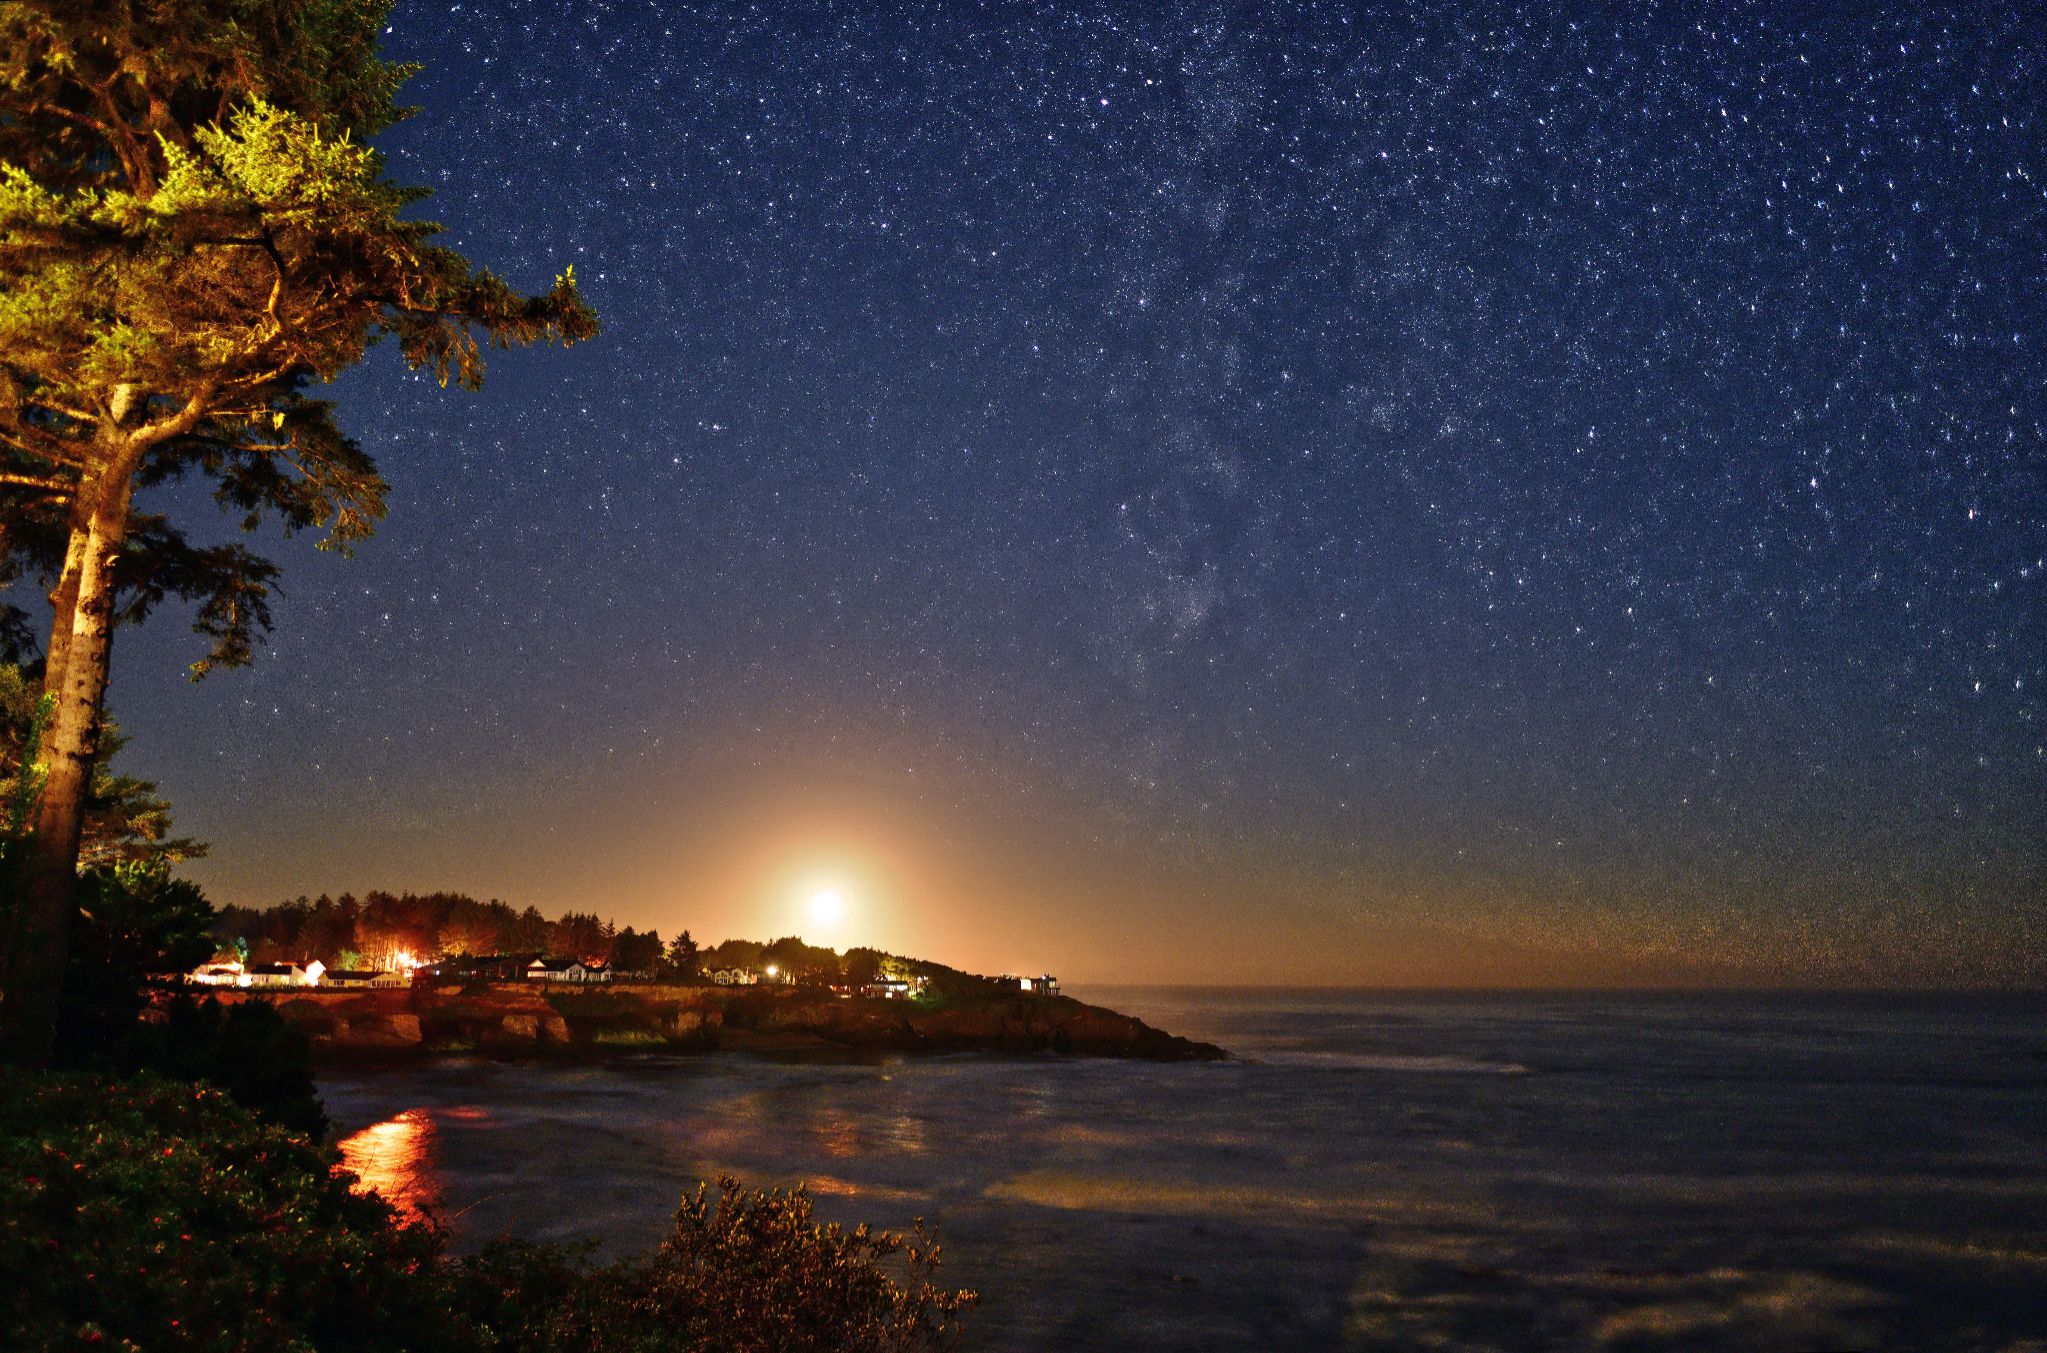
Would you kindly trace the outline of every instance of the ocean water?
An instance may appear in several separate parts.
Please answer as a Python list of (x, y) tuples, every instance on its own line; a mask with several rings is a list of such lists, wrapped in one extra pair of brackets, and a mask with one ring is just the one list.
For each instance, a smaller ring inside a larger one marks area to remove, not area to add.
[(435, 1209), (462, 1247), (496, 1234), (595, 1241), (608, 1253), (658, 1244), (681, 1190), (728, 1173), (754, 1184), (807, 1181), (824, 1217), (900, 1228), (921, 1215), (945, 1242), (943, 1277), (983, 1293), (966, 1346), (989, 1350), (1638, 1349), (2047, 1349), (2047, 1000), (2038, 997), (1505, 995), (1101, 988), (1073, 993), (1232, 1050), (1232, 1063), (1175, 1065), (985, 1056), (769, 1061), (730, 1055), (634, 1058), (581, 1069), (467, 1060), (324, 1076), (321, 1087), (357, 1169), (398, 1202)]

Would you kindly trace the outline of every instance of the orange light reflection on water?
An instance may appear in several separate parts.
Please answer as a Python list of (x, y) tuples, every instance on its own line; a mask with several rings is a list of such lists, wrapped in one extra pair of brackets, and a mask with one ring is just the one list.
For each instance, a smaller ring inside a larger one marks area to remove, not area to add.
[(358, 1191), (376, 1191), (408, 1220), (419, 1220), (427, 1211), (438, 1209), (440, 1190), (434, 1170), (432, 1146), (436, 1131), (430, 1111), (416, 1107), (351, 1134), (338, 1144), (343, 1168), (358, 1176)]
[(811, 1125), (813, 1135), (821, 1149), (828, 1155), (835, 1158), (853, 1157), (861, 1153), (860, 1130), (855, 1118), (838, 1106), (827, 1103), (819, 1108)]

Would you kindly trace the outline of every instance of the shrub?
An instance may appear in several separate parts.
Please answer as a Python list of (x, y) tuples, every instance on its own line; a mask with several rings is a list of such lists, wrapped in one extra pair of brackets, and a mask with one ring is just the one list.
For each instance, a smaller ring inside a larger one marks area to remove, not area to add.
[(239, 1104), (265, 1120), (318, 1139), (329, 1126), (317, 1093), (308, 1042), (303, 1031), (266, 1000), (248, 1000), (225, 1006), (210, 997), (198, 1002), (181, 993), (165, 1003), (160, 1021), (137, 1024), (126, 1045), (120, 1068), (189, 1081), (206, 1081), (228, 1093)]
[(0, 1346), (37, 1349), (95, 1342), (152, 1348), (332, 1349), (480, 1347), (468, 1321), (447, 1303), (438, 1232), (419, 1224), (402, 1224), (381, 1198), (353, 1193), (327, 1153), (304, 1137), (257, 1122), (217, 1091), (148, 1078), (120, 1084), (89, 1075), (42, 1076), (0, 1072), (0, 1273)]
[[(714, 1208), (702, 1186), (678, 1210), (674, 1231), (652, 1267), (650, 1294), (657, 1305), (680, 1316), (690, 1314), (706, 1347), (717, 1347), (718, 1331), (745, 1331), (743, 1342), (727, 1334), (732, 1350), (908, 1349), (927, 1346), (957, 1335), (959, 1313), (976, 1299), (971, 1291), (946, 1292), (930, 1283), (939, 1265), (939, 1247), (918, 1222), (911, 1237), (814, 1223), (808, 1193), (741, 1189), (736, 1180), (726, 1177)], [(898, 1284), (885, 1270), (899, 1258), (906, 1280)]]
[(183, 971), (206, 959), (215, 946), (207, 931), (214, 910), (195, 884), (171, 878), (167, 864), (133, 863), (87, 870), (80, 876), (78, 902), (72, 924), (68, 962), (61, 988), (56, 1057), (65, 1065), (110, 1070), (93, 1062), (126, 1040), (148, 1002), (146, 987), (151, 976)]
[(672, 1236), (654, 1257), (592, 1268), (581, 1251), (507, 1240), (461, 1262), (444, 1258), (438, 1229), (402, 1219), (377, 1195), (352, 1192), (353, 1180), (311, 1139), (259, 1121), (218, 1091), (146, 1076), (126, 1083), (91, 1075), (0, 1072), (0, 1329), (0, 1348), (42, 1348), (104, 1342), (117, 1347), (360, 1350), (700, 1350), (704, 1353), (889, 1353), (936, 1348), (957, 1335), (959, 1314), (974, 1296), (932, 1286), (939, 1251), (919, 1227), (911, 1238), (816, 1224), (805, 1192), (745, 1191), (728, 1178), (715, 1202), (702, 1187), (682, 1202)]
[(961, 1311), (976, 1300), (972, 1292), (943, 1290), (931, 1284), (940, 1250), (919, 1225), (911, 1237), (815, 1223), (807, 1191), (743, 1190), (735, 1179), (724, 1178), (715, 1201), (704, 1186), (682, 1201), (671, 1237), (654, 1257), (586, 1271), (560, 1248), (502, 1241), (464, 1263), (477, 1320), (494, 1330), (521, 1330), (520, 1348), (566, 1353), (572, 1350), (697, 1350), (703, 1353), (882, 1353), (942, 1347), (957, 1338)]
[(309, 1047), (302, 1032), (265, 1002), (247, 1002), (224, 1010), (210, 998), (198, 1004), (182, 993), (165, 1002), (155, 1019), (144, 1020), (152, 978), (188, 969), (214, 951), (207, 929), (214, 909), (195, 885), (172, 877), (160, 861), (95, 868), (81, 875), (71, 939), (71, 957), (62, 982), (54, 1061), (63, 1068), (121, 1074), (151, 1072), (175, 1079), (209, 1081), (267, 1120), (316, 1137), (327, 1128), (313, 1079)]

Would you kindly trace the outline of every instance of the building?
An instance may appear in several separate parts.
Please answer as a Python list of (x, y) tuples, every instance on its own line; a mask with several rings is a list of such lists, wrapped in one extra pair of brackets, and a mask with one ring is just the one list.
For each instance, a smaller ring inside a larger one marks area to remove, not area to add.
[(410, 977), (402, 972), (368, 969), (345, 970), (327, 970), (319, 980), (322, 987), (356, 989), (405, 987), (410, 985)]
[(242, 980), (244, 976), (243, 967), (238, 961), (224, 964), (205, 964), (188, 973), (186, 979), (190, 984), (210, 986), (236, 986), (245, 984)]
[(1005, 974), (999, 980), (1005, 984), (1015, 983), (1022, 992), (1043, 995), (1057, 995), (1059, 991), (1058, 979), (1050, 974), (1035, 976), (1021, 976), (1013, 974)]
[(525, 979), (529, 965), (542, 956), (534, 951), (521, 954), (459, 955), (446, 957), (417, 969), (414, 976), (427, 981), (471, 981), (516, 982)]
[(740, 986), (757, 984), (760, 980), (759, 975), (748, 969), (737, 967), (713, 969), (707, 974), (714, 984), (722, 986)]
[(536, 958), (525, 967), (526, 979), (576, 984), (607, 983), (613, 979), (609, 965), (604, 963), (586, 964), (578, 960), (561, 958)]
[(324, 965), (315, 959), (309, 966), (295, 962), (248, 964), (236, 985), (256, 988), (306, 986), (317, 985), (324, 971)]
[(543, 955), (530, 952), (521, 954), (494, 954), (474, 957), (463, 962), (463, 975), (469, 978), (493, 981), (518, 981), (524, 978), (528, 966)]

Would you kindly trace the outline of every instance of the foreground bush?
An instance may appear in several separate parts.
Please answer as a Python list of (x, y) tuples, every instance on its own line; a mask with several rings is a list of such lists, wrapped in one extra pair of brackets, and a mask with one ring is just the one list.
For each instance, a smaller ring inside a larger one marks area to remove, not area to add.
[[(698, 1350), (702, 1353), (835, 1353), (839, 1350), (909, 1350), (941, 1346), (957, 1336), (960, 1311), (975, 1300), (971, 1292), (941, 1290), (929, 1282), (939, 1264), (938, 1247), (919, 1227), (912, 1237), (817, 1224), (806, 1191), (746, 1190), (727, 1177), (715, 1201), (702, 1186), (681, 1204), (672, 1235), (655, 1256), (585, 1273), (558, 1248), (503, 1241), (465, 1263), (470, 1305), (487, 1325), (522, 1331), (518, 1346), (538, 1350)], [(904, 1282), (890, 1277), (889, 1268), (901, 1268)]]
[(70, 957), (61, 988), (53, 1062), (60, 1067), (125, 1076), (146, 1072), (177, 1080), (210, 1082), (265, 1120), (316, 1137), (328, 1127), (312, 1077), (310, 1049), (302, 1032), (266, 1002), (246, 1002), (223, 1010), (210, 996), (201, 1002), (181, 992), (152, 1006), (150, 986), (164, 975), (187, 971), (214, 951), (215, 941), (207, 932), (215, 911), (195, 884), (172, 878), (165, 863), (131, 862), (82, 873), (70, 940)]
[(178, 992), (160, 1006), (155, 1020), (138, 1022), (123, 1042), (110, 1048), (115, 1070), (129, 1074), (148, 1073), (179, 1081), (204, 1081), (227, 1093), (238, 1105), (263, 1120), (317, 1139), (325, 1135), (329, 1126), (314, 1081), (310, 1048), (304, 1032), (267, 1001), (249, 1001), (223, 1006), (210, 996), (198, 1000)]
[(352, 1182), (312, 1140), (258, 1121), (219, 1092), (146, 1077), (132, 1082), (0, 1071), (0, 1313), (0, 1348), (43, 1348), (101, 1344), (149, 1348), (549, 1350), (702, 1350), (714, 1353), (928, 1350), (949, 1340), (971, 1295), (932, 1287), (938, 1249), (919, 1231), (912, 1239), (816, 1224), (807, 1194), (741, 1190), (729, 1179), (715, 1201), (701, 1187), (678, 1211), (674, 1235), (653, 1257), (590, 1269), (564, 1248), (504, 1241), (465, 1261), (445, 1259), (438, 1230), (402, 1220), (379, 1197), (351, 1192)]
[(285, 1129), (259, 1123), (217, 1091), (148, 1078), (127, 1084), (89, 1076), (42, 1076), (0, 1072), (0, 1274), (0, 1347), (29, 1349), (105, 1343), (116, 1347), (278, 1349), (460, 1348), (473, 1343), (468, 1320), (442, 1300), (438, 1236), (427, 1227), (401, 1224), (380, 1198), (352, 1193), (324, 1150)]

